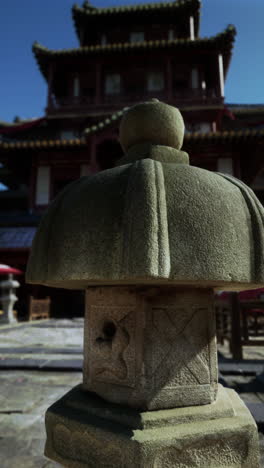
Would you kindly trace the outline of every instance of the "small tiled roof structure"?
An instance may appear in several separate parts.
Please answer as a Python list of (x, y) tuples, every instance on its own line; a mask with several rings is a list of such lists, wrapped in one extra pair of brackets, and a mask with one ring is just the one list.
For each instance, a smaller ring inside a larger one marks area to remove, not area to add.
[(234, 26), (230, 25), (222, 32), (212, 37), (199, 38), (192, 41), (190, 38), (183, 39), (163, 40), (145, 41), (132, 43), (128, 42), (124, 43), (109, 44), (103, 45), (93, 45), (70, 49), (52, 50), (47, 48), (37, 42), (34, 43), (32, 48), (40, 69), (44, 77), (48, 80), (48, 73), (50, 60), (55, 59), (58, 67), (59, 65), (59, 60), (67, 57), (82, 56), (94, 54), (120, 53), (137, 50), (145, 51), (151, 49), (179, 49), (177, 50), (198, 49), (214, 50), (223, 53), (224, 69), (225, 73), (227, 72), (236, 35), (236, 30)]
[(186, 143), (200, 141), (220, 142), (229, 141), (242, 141), (252, 139), (264, 139), (264, 129), (259, 130), (251, 129), (244, 129), (242, 130), (232, 130), (217, 132), (210, 132), (204, 133), (198, 132), (188, 133), (185, 135), (184, 140)]
[(0, 264), (0, 275), (15, 274), (20, 274), (24, 273), (22, 271), (5, 264)]
[(0, 249), (26, 249), (30, 248), (37, 228), (35, 227), (0, 227)]
[(38, 126), (45, 121), (45, 117), (39, 117), (41, 118), (36, 118), (21, 120), (15, 123), (10, 123), (6, 125), (1, 125), (1, 121), (0, 124), (0, 134), (8, 135), (9, 134), (16, 133), (30, 129)]
[(174, 14), (178, 16), (173, 16), (173, 21), (178, 18), (181, 19), (182, 13), (192, 15), (194, 19), (195, 34), (198, 35), (199, 29), (200, 12), (201, 4), (200, 0), (178, 0), (174, 1), (165, 1), (153, 3), (146, 3), (114, 7), (98, 8), (93, 6), (87, 1), (84, 2), (82, 7), (75, 5), (72, 8), (72, 15), (77, 35), (80, 40), (83, 25), (89, 26), (90, 25), (94, 26), (96, 20), (100, 21), (104, 19), (110, 20), (116, 18), (122, 21), (127, 16), (136, 15), (137, 19), (141, 17), (143, 21), (145, 16), (158, 13), (159, 15), (163, 13), (172, 15)]
[[(198, 132), (194, 132), (186, 133), (184, 139), (187, 142), (197, 141), (200, 140), (217, 142), (224, 141), (235, 141), (248, 139), (255, 138), (264, 138), (264, 129), (244, 129), (242, 130), (233, 130), (217, 132), (208, 132), (204, 133)], [(108, 118), (92, 126), (85, 129), (84, 134), (87, 137), (111, 125), (114, 121), (118, 122), (121, 118), (124, 113), (129, 109), (126, 107), (121, 110), (113, 114)], [(184, 109), (188, 111), (188, 108)]]
[(89, 1), (84, 1), (83, 6), (81, 7), (75, 4), (72, 8), (73, 12), (79, 12), (83, 15), (90, 16), (117, 15), (122, 15), (128, 12), (140, 12), (147, 11), (149, 12), (153, 10), (157, 11), (162, 10), (172, 10), (177, 9), (178, 12), (181, 9), (186, 9), (190, 10), (194, 12), (199, 10), (201, 5), (200, 0), (175, 0), (173, 1), (166, 1), (150, 3), (141, 3), (129, 5), (112, 7), (108, 7), (98, 8), (92, 5), (91, 5)]
[(52, 140), (54, 139), (36, 140), (28, 140), (12, 142), (8, 142), (0, 141), (0, 149), (5, 150), (21, 150), (25, 149), (27, 150), (31, 149), (35, 150), (42, 149), (61, 148), (74, 147), (81, 147), (86, 145), (85, 140), (86, 139), (82, 138), (69, 139), (71, 140), (63, 139), (58, 139)]
[[(77, 147), (81, 147), (85, 148), (87, 139), (92, 135), (101, 131), (109, 126), (112, 122), (107, 123), (107, 120), (86, 129), (84, 133), (86, 138), (67, 140), (36, 140), (38, 141), (31, 140), (7, 143), (0, 142), (0, 149), (8, 151), (48, 149), (53, 148)], [(208, 132), (204, 133), (198, 132), (186, 133), (184, 139), (186, 143), (198, 142), (199, 141), (209, 142), (242, 141), (253, 139), (264, 139), (264, 129), (257, 130), (251, 129), (244, 129), (242, 130), (231, 130), (219, 132)], [(116, 122), (117, 124), (120, 117)]]
[(232, 113), (236, 115), (239, 114), (263, 114), (264, 112), (264, 104), (227, 104), (228, 108), (230, 109)]

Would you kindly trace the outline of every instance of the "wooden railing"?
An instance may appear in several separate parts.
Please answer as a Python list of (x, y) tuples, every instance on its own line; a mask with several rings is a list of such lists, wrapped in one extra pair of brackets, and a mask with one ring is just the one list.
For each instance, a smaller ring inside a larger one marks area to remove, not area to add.
[(145, 101), (153, 98), (157, 98), (166, 102), (174, 103), (177, 105), (187, 103), (220, 103), (222, 99), (219, 97), (214, 89), (203, 90), (201, 89), (185, 89), (181, 90), (174, 90), (169, 94), (167, 90), (159, 91), (129, 91), (111, 95), (103, 95), (99, 98), (94, 96), (60, 97), (51, 96), (48, 104), (47, 111), (51, 113), (79, 110), (79, 111), (96, 110), (104, 110), (119, 109), (123, 107), (135, 104), (136, 102)]
[(243, 359), (243, 346), (264, 346), (264, 300), (258, 299), (249, 301), (239, 300), (238, 293), (232, 292), (224, 301), (217, 297), (215, 301), (217, 337), (219, 343), (223, 344), (226, 339), (229, 344), (230, 351), (234, 359)]

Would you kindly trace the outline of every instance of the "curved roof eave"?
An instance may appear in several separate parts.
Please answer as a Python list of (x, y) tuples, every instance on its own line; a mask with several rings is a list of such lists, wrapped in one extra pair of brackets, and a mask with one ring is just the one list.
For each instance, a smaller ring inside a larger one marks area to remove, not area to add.
[(49, 149), (54, 148), (79, 147), (85, 147), (86, 143), (84, 138), (73, 138), (75, 139), (68, 140), (64, 139), (60, 140), (59, 139), (53, 140), (28, 140), (9, 142), (0, 141), (0, 150), (16, 150), (14, 151), (21, 150), (30, 150)]
[(231, 54), (236, 34), (235, 26), (229, 25), (224, 31), (212, 37), (198, 38), (194, 40), (188, 39), (160, 40), (131, 43), (118, 43), (102, 45), (95, 45), (69, 49), (53, 50), (47, 48), (39, 43), (35, 42), (32, 49), (41, 71), (45, 78), (47, 79), (48, 75), (48, 64), (51, 59), (57, 59), (60, 57), (101, 54), (116, 52), (127, 52), (131, 50), (141, 50), (179, 47), (188, 48), (195, 48), (204, 47), (210, 49), (211, 48), (223, 53), (224, 57), (224, 68), (226, 73), (228, 69), (231, 57)]

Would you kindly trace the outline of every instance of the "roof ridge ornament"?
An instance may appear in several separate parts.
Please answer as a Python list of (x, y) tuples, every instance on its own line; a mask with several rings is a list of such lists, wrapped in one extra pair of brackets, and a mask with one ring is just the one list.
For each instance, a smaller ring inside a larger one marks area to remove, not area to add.
[(83, 8), (85, 8), (87, 10), (91, 10), (96, 9), (96, 7), (92, 5), (91, 4), (89, 0), (85, 0), (83, 3)]
[[(96, 285), (162, 284), (166, 279), (171, 285), (213, 288), (224, 290), (239, 290), (262, 287), (264, 283), (264, 235), (263, 231), (264, 209), (251, 190), (234, 179), (193, 166), (168, 159), (168, 153), (180, 152), (183, 140), (184, 124), (179, 110), (157, 100), (138, 104), (125, 113), (120, 129), (120, 142), (130, 158), (133, 147), (141, 150), (127, 163), (77, 180), (65, 188), (52, 203), (44, 216), (34, 240), (27, 268), (27, 281), (55, 287), (78, 289)], [(150, 153), (141, 154), (143, 147), (160, 155), (154, 159)]]

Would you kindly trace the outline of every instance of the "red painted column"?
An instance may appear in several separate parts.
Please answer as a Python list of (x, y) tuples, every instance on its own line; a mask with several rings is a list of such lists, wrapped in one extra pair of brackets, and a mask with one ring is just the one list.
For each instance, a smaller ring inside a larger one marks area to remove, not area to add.
[(96, 88), (95, 86), (96, 91), (95, 100), (95, 104), (97, 105), (101, 104), (101, 84), (102, 86), (101, 80), (102, 82), (101, 72), (102, 66), (100, 62), (97, 62), (96, 65)]
[(167, 90), (167, 99), (168, 103), (172, 103), (173, 99), (172, 84), (172, 73), (171, 58), (169, 57), (167, 57), (166, 70), (167, 78), (166, 76)]

